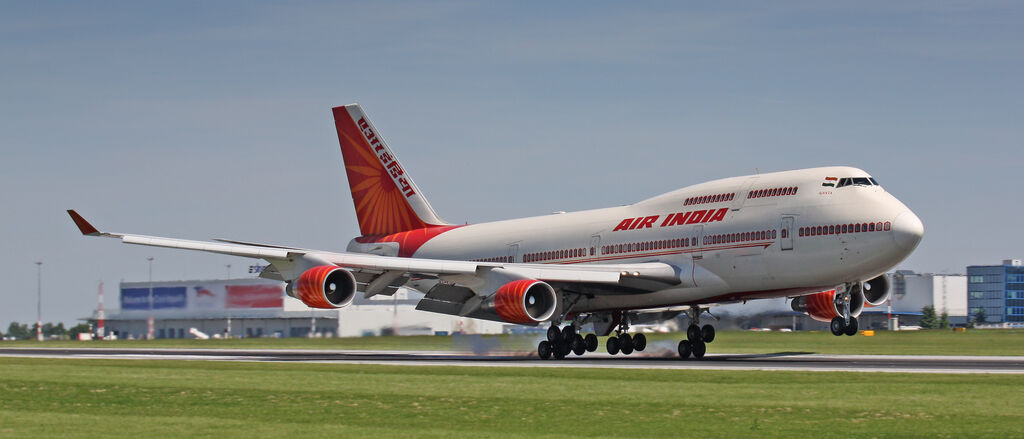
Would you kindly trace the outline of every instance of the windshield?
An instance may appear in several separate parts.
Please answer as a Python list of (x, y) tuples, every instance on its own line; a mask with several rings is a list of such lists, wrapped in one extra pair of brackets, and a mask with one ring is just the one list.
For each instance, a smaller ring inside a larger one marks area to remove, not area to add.
[(875, 179), (870, 177), (847, 177), (841, 178), (838, 182), (837, 187), (854, 186), (877, 186), (879, 185)]

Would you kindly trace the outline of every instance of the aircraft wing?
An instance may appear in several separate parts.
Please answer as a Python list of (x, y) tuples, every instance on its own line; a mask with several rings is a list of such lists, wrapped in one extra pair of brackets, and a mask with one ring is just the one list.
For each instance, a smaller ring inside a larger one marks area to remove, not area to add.
[[(75, 211), (67, 211), (83, 235), (121, 239), (122, 243), (209, 252), (235, 256), (263, 259), (271, 263), (261, 276), (291, 283), (316, 266), (335, 266), (345, 268), (353, 272), (359, 284), (358, 288), (368, 296), (391, 293), (411, 278), (427, 278), (444, 280), (447, 295), (457, 288), (460, 299), (448, 297), (441, 301), (463, 305), (473, 296), (483, 296), (491, 294), (508, 282), (524, 279), (541, 281), (556, 285), (603, 285), (609, 287), (623, 286), (623, 294), (629, 294), (679, 284), (679, 269), (666, 263), (609, 264), (605, 265), (563, 265), (512, 263), (499, 263), (396, 257), (344, 252), (331, 252), (272, 245), (222, 240), (215, 242), (190, 240), (100, 231)], [(652, 287), (644, 288), (645, 283)]]

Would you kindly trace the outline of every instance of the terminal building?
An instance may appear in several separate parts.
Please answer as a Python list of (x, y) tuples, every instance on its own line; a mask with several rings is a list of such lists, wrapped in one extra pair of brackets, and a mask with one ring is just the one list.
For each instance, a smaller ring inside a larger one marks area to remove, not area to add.
[(359, 294), (350, 306), (339, 309), (311, 309), (300, 301), (284, 294), (284, 283), (260, 278), (147, 282), (124, 282), (120, 284), (119, 299), (120, 309), (105, 314), (106, 332), (123, 339), (156, 338), (192, 338), (197, 336), (226, 337), (317, 337), (382, 335), (386, 334), (411, 335), (466, 333), (499, 333), (512, 329), (515, 325), (450, 316), (414, 310), (422, 294), (400, 289), (392, 296), (376, 296), (366, 299)]
[(1000, 265), (979, 265), (967, 267), (968, 285), (968, 305), (971, 315), (980, 323), (1019, 323), (1024, 322), (1024, 265), (1020, 259), (1007, 259)]

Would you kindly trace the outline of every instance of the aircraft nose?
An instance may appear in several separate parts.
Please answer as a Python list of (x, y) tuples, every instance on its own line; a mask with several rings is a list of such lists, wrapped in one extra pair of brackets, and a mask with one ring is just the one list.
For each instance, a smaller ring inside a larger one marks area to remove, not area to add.
[(919, 218), (912, 212), (908, 210), (897, 216), (892, 225), (892, 236), (897, 246), (908, 251), (914, 250), (921, 240), (924, 232), (923, 224)]

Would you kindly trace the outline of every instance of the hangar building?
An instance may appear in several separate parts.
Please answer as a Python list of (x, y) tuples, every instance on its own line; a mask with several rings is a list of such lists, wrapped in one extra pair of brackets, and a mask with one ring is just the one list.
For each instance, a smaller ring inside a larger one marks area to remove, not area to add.
[(191, 328), (210, 336), (255, 337), (321, 337), (379, 335), (383, 334), (416, 335), (447, 333), (500, 333), (512, 326), (497, 322), (481, 321), (414, 310), (422, 295), (401, 288), (392, 296), (377, 296), (367, 299), (358, 294), (350, 306), (334, 310), (311, 309), (300, 301), (285, 295), (283, 282), (257, 278), (222, 280), (198, 280), (147, 282), (121, 282), (119, 293), (119, 310), (106, 313), (106, 332), (122, 338), (146, 338), (150, 333), (150, 316), (152, 316), (152, 338), (192, 338)]

